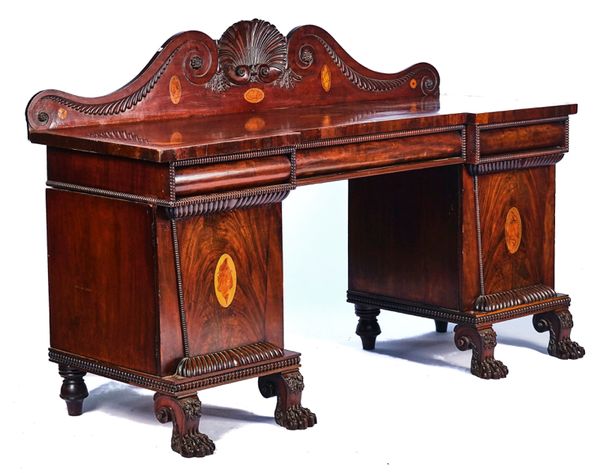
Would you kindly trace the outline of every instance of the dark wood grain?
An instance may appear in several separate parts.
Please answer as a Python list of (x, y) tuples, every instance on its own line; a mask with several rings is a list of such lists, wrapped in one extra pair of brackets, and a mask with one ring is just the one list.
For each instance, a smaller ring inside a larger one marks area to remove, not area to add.
[(127, 159), (106, 155), (102, 155), (55, 148), (49, 148), (47, 160), (48, 180), (52, 181), (133, 194), (160, 199), (169, 199), (169, 171), (167, 166), (148, 162), (142, 162), (138, 163)]
[(462, 156), (462, 147), (461, 134), (459, 130), (439, 133), (415, 136), (406, 136), (401, 138), (354, 143), (313, 149), (303, 149), (297, 152), (297, 175), (300, 182), (305, 178), (309, 178), (318, 175), (323, 176), (328, 174), (343, 173), (373, 168), (379, 168), (396, 164), (422, 160), (434, 160)]
[(183, 337), (179, 311), (174, 252), (170, 221), (164, 218), (157, 218), (155, 222), (156, 240), (156, 254), (158, 301), (160, 317), (158, 323), (158, 362), (161, 376), (168, 376), (173, 374), (184, 353), (183, 342)]
[(55, 348), (152, 374), (157, 372), (155, 356), (156, 344), (156, 293), (154, 269), (152, 222), (154, 210), (151, 206), (71, 192), (47, 190), (49, 292), (50, 298), (50, 344)]
[(529, 125), (513, 126), (482, 130), (480, 136), (480, 148), (481, 156), (499, 154), (537, 149), (541, 149), (549, 153), (556, 149), (560, 149), (565, 146), (565, 142), (566, 130), (564, 121)]
[[(283, 313), (281, 249), (281, 204), (271, 205), (181, 220), (177, 223), (181, 249), (183, 286), (189, 329), (191, 354), (208, 353), (261, 341), (270, 342), (277, 346), (283, 346), (282, 317)], [(231, 256), (237, 275), (237, 288), (231, 305), (224, 307), (220, 305), (215, 294), (214, 277), (219, 258), (225, 253)]]
[(481, 293), (478, 241), (477, 208), (474, 187), (474, 180), (465, 167), (460, 170), (460, 183), (462, 190), (460, 197), (460, 219), (461, 224), (460, 231), (460, 246), (462, 250), (459, 253), (459, 274), (460, 302), (459, 307), (461, 311), (468, 311), (473, 310), (476, 299)]
[(290, 178), (291, 166), (289, 158), (285, 156), (272, 156), (226, 163), (186, 167), (177, 169), (175, 176), (175, 191), (177, 196), (187, 196), (199, 193), (228, 191), (255, 186), (279, 184), (288, 182)]
[[(484, 270), (484, 284), (487, 294), (538, 284), (543, 284), (550, 287), (554, 287), (554, 254), (553, 247), (554, 223), (554, 167), (544, 167), (534, 169), (488, 175), (479, 177), (482, 236), (482, 250)], [(506, 242), (505, 223), (509, 209), (515, 207), (520, 212), (522, 223), (522, 236), (518, 250), (512, 254), (508, 250)]]
[(349, 289), (419, 302), (426, 302), (449, 308), (458, 308), (459, 198), (460, 194), (459, 181), (460, 166), (445, 167), (352, 180), (349, 185)]

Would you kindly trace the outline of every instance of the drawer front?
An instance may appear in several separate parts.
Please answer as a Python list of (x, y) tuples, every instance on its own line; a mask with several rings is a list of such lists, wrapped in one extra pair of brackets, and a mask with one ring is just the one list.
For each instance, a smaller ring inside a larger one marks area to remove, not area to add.
[(524, 123), (516, 125), (508, 124), (504, 125), (480, 126), (478, 132), (478, 139), (479, 151), (478, 158), (482, 161), (488, 160), (517, 158), (525, 155), (562, 153), (568, 151), (568, 128), (566, 119), (540, 123)]
[(299, 184), (321, 176), (326, 180), (331, 180), (349, 178), (366, 170), (373, 170), (372, 174), (378, 174), (377, 169), (384, 173), (386, 168), (422, 161), (432, 161), (453, 158), (463, 158), (463, 146), (462, 129), (442, 132), (360, 142), (334, 144), (329, 146), (316, 147), (308, 149), (299, 149), (297, 153), (297, 175)]
[(229, 191), (268, 185), (284, 184), (290, 182), (292, 168), (290, 159), (285, 154), (251, 159), (211, 164), (204, 164), (175, 168), (175, 192), (177, 197), (186, 197), (194, 195)]

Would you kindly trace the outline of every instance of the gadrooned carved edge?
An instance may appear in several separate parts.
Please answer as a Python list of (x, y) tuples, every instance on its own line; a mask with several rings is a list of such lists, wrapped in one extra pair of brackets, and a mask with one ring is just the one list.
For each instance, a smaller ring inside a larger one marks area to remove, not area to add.
[(421, 64), (412, 68), (402, 76), (391, 79), (379, 79), (368, 77), (356, 71), (343, 60), (329, 43), (320, 36), (312, 33), (309, 37), (315, 38), (323, 47), (333, 62), (347, 79), (355, 86), (362, 90), (370, 92), (388, 92), (405, 85), (411, 79), (424, 69), (429, 73), (423, 76), (420, 84), (421, 90), (424, 95), (431, 95), (438, 91), (439, 80), (439, 76), (433, 67), (427, 64)]
[(491, 161), (481, 160), (479, 164), (466, 164), (469, 174), (473, 176), (483, 175), (510, 171), (554, 165), (562, 160), (564, 154), (555, 154), (549, 155), (545, 154), (539, 155), (539, 152), (529, 157), (508, 156), (503, 156), (501, 160), (495, 160)]
[(46, 185), (53, 188), (137, 202), (157, 205), (164, 209), (167, 218), (173, 218), (177, 219), (215, 212), (224, 211), (253, 206), (264, 205), (283, 201), (295, 187), (289, 183), (275, 186), (268, 186), (228, 193), (211, 194), (178, 201), (172, 201), (134, 194), (120, 192), (80, 185), (49, 180)]
[(212, 200), (192, 202), (188, 204), (171, 207), (164, 207), (165, 214), (168, 218), (177, 219), (212, 213), (232, 210), (242, 208), (271, 204), (283, 201), (289, 194), (293, 187), (287, 185), (283, 185), (281, 190), (273, 192), (262, 192), (258, 190), (255, 192), (240, 192), (227, 197)]
[(488, 312), (500, 310), (525, 304), (529, 304), (557, 297), (557, 293), (551, 288), (541, 284), (536, 285), (489, 294), (481, 295), (476, 299), (474, 307), (476, 311)]
[(264, 375), (289, 369), (300, 365), (300, 358), (298, 354), (283, 360), (270, 362), (256, 366), (238, 369), (234, 371), (222, 374), (216, 374), (203, 378), (182, 383), (178, 383), (168, 379), (131, 371), (107, 365), (49, 348), (49, 360), (56, 363), (65, 364), (78, 369), (119, 381), (139, 386), (167, 394), (175, 394), (188, 391), (205, 389), (213, 386)]
[(480, 325), (499, 322), (518, 317), (540, 313), (560, 308), (567, 308), (571, 301), (567, 295), (558, 295), (553, 299), (541, 302), (516, 307), (485, 315), (471, 312), (462, 312), (435, 306), (431, 306), (403, 301), (384, 296), (361, 293), (356, 291), (347, 291), (347, 302), (368, 305), (382, 309), (446, 321), (457, 324)]
[(270, 360), (284, 356), (283, 350), (275, 345), (265, 342), (257, 343), (207, 354), (193, 356), (182, 359), (178, 365), (175, 374), (185, 377), (192, 377), (247, 365)]

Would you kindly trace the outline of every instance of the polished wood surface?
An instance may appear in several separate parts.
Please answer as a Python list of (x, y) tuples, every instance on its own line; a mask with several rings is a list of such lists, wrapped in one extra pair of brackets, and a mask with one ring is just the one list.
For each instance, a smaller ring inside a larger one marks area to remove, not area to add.
[[(437, 305), (457, 310), (459, 306), (459, 280), (458, 276), (460, 229), (459, 221), (460, 207), (460, 166), (451, 166), (351, 180), (349, 184), (349, 290), (379, 294), (390, 297)], [(372, 196), (377, 196), (377, 201), (373, 201)]]
[(52, 347), (128, 368), (157, 375), (157, 367), (155, 358), (156, 320), (156, 297), (152, 229), (154, 209), (149, 205), (49, 189), (47, 193), (49, 291), (50, 299), (50, 342)]
[[(188, 309), (186, 314), (189, 320), (190, 347), (191, 353), (209, 353), (262, 341), (270, 342), (278, 346), (283, 346), (282, 320), (283, 314), (283, 300), (281, 291), (283, 272), (281, 256), (281, 204), (235, 210), (222, 215), (217, 213), (177, 221), (180, 242), (184, 294)], [(222, 254), (229, 254), (235, 267), (239, 283), (230, 305), (225, 308), (218, 303), (213, 282), (218, 261)]]
[(363, 349), (375, 350), (381, 309), (432, 318), (439, 333), (455, 322), (454, 341), (458, 350), (472, 350), (470, 372), (483, 379), (505, 378), (509, 369), (494, 356), (497, 343), (494, 323), (534, 314), (534, 329), (549, 333), (548, 354), (561, 359), (579, 359), (586, 351), (571, 339), (570, 298), (554, 289), (554, 218), (555, 166), (569, 149), (569, 116), (577, 112), (575, 104), (519, 103), (440, 95), (440, 76), (432, 65), (421, 62), (392, 75), (375, 72), (359, 64), (323, 29), (311, 25), (293, 29), (286, 37), (268, 22), (253, 20), (232, 24), (216, 42), (201, 32), (184, 32), (169, 39), (136, 78), (120, 89), (103, 97), (87, 98), (55, 90), (45, 90), (32, 97), (26, 112), (29, 140), (48, 146), (47, 206), (51, 336), (49, 356), (64, 378), (61, 394), (71, 415), (80, 415), (87, 392), (83, 378), (87, 371), (156, 391), (155, 412), (159, 422), (173, 422), (172, 449), (186, 457), (212, 455), (215, 443), (198, 431), (201, 406), (195, 392), (214, 386), (258, 377), (261, 395), (276, 398), (275, 423), (292, 430), (314, 427), (317, 416), (300, 403), (304, 387), (299, 354), (284, 349), (281, 202), (299, 185), (349, 179), (349, 242), (348, 301), (354, 304)]
[[(419, 130), (472, 123), (497, 123), (565, 117), (576, 112), (576, 105), (538, 106), (534, 103), (516, 110), (502, 111), (503, 104), (490, 104), (485, 100), (443, 96), (429, 97), (413, 102), (385, 100), (364, 102), (353, 102), (332, 106), (303, 107), (299, 109), (279, 109), (214, 116), (194, 116), (184, 119), (165, 118), (149, 122), (116, 123), (49, 129), (30, 129), (29, 134), (31, 141), (52, 146), (63, 145), (70, 148), (154, 161), (182, 160), (199, 157), (297, 145), (321, 140), (409, 130)], [(487, 153), (511, 151), (510, 146), (522, 146), (518, 137), (535, 138), (540, 148), (560, 146), (560, 125), (533, 125), (533, 127), (509, 127), (512, 137), (505, 131), (486, 131), (482, 133), (483, 147)], [(494, 113), (481, 112), (487, 106), (499, 108)]]
[[(555, 190), (554, 167), (548, 166), (506, 173), (492, 174), (480, 177), (481, 231), (484, 274), (484, 285), (486, 292), (493, 293), (540, 284), (554, 288), (554, 196)], [(499, 225), (498, 222), (506, 221), (510, 209), (517, 209), (524, 223), (518, 249), (512, 253), (507, 250), (505, 225)]]

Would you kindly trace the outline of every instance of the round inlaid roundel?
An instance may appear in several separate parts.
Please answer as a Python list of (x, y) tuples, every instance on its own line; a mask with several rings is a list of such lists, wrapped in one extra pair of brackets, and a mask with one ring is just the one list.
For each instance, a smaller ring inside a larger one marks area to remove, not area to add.
[(237, 279), (236, 268), (232, 258), (228, 253), (222, 254), (217, 263), (214, 274), (214, 288), (217, 299), (220, 305), (225, 308), (229, 307), (233, 301), (235, 295), (237, 284)]

